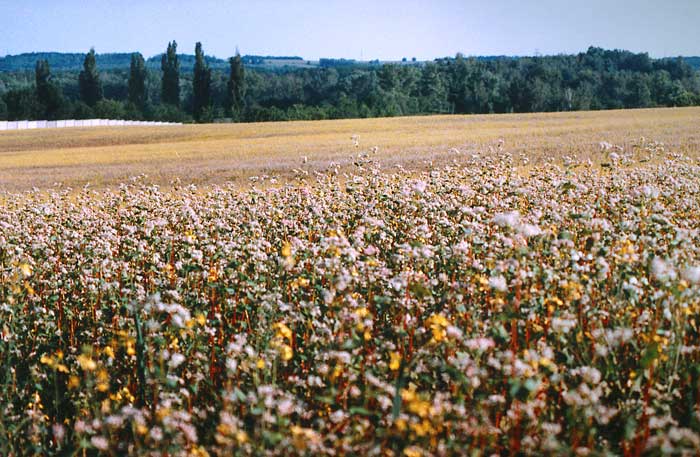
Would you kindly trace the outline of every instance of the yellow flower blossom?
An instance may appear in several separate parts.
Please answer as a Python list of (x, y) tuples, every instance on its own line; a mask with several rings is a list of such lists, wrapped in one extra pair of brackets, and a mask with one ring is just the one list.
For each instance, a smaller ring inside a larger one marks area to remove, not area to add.
[(93, 371), (97, 368), (97, 364), (95, 362), (90, 356), (83, 354), (82, 354), (77, 357), (77, 360), (81, 368), (85, 371)]
[(280, 352), (281, 356), (284, 361), (288, 361), (293, 358), (293, 349), (288, 345), (285, 344), (280, 347)]
[(399, 369), (402, 358), (401, 355), (397, 352), (391, 352), (390, 356), (390, 360), (389, 367), (392, 371), (395, 371)]
[(210, 282), (214, 282), (218, 280), (219, 276), (218, 269), (217, 271), (216, 267), (212, 266), (209, 271), (208, 277), (208, 281)]
[(283, 244), (280, 252), (281, 252), (282, 257), (288, 258), (291, 257), (292, 253), (291, 248), (291, 244), (287, 241), (286, 240)]
[(80, 378), (77, 376), (73, 375), (69, 377), (68, 384), (67, 384), (69, 389), (72, 390), (78, 388), (80, 384)]
[(432, 333), (432, 341), (436, 342), (440, 342), (446, 339), (447, 333), (446, 329), (450, 324), (448, 320), (441, 314), (432, 314), (426, 321), (427, 326), (429, 327)]
[(21, 272), (24, 277), (28, 277), (32, 275), (33, 271), (33, 269), (31, 265), (25, 262), (24, 262), (19, 265), (19, 268)]
[(273, 327), (276, 331), (276, 336), (279, 337), (283, 338), (291, 342), (292, 340), (292, 332), (284, 323), (280, 322), (276, 323)]
[(235, 437), (237, 441), (239, 444), (243, 444), (247, 443), (249, 439), (248, 434), (244, 431), (240, 430), (235, 433)]

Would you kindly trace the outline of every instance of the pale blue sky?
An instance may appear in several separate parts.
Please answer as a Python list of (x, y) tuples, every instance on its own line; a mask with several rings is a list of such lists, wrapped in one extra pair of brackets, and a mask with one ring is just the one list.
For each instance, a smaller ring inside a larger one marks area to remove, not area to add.
[(193, 53), (195, 41), (201, 41), (207, 54), (225, 57), (232, 55), (238, 45), (242, 54), (299, 55), (305, 58), (336, 57), (390, 60), (414, 56), (421, 60), (463, 53), (469, 55), (522, 55), (584, 52), (589, 45), (649, 52), (653, 56), (700, 55), (700, 0), (489, 0), (485, 1), (453, 0), (350, 0), (346, 1), (328, 0), (189, 1), (173, 0), (0, 0), (0, 55), (37, 51), (83, 52), (94, 46), (97, 52), (141, 51), (147, 57), (163, 51), (169, 40), (176, 39), (181, 52)]

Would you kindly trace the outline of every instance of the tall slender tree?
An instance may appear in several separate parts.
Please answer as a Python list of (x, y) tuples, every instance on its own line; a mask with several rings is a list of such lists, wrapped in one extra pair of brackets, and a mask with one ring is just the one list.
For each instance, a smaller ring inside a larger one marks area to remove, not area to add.
[(51, 81), (51, 75), (48, 61), (43, 59), (36, 62), (35, 72), (35, 76), (37, 100), (41, 106), (42, 113), (38, 113), (39, 117), (43, 117), (47, 119), (55, 119), (59, 116), (63, 103), (63, 99), (60, 87)]
[(147, 100), (145, 81), (147, 73), (143, 56), (139, 53), (133, 53), (131, 57), (130, 70), (130, 74), (128, 82), (128, 98), (129, 102), (142, 111), (144, 110)]
[(226, 107), (229, 115), (236, 120), (240, 120), (244, 107), (245, 85), (245, 75), (244, 68), (240, 54), (237, 51), (235, 56), (229, 59), (230, 69), (229, 79), (227, 84)]
[(91, 48), (84, 61), (84, 69), (80, 72), (79, 79), (79, 87), (80, 97), (83, 102), (92, 107), (103, 98), (102, 86), (99, 77), (99, 73), (97, 69), (94, 48)]
[(180, 106), (179, 68), (179, 62), (177, 54), (177, 44), (175, 40), (168, 44), (166, 53), (162, 57), (161, 64), (161, 68), (163, 72), (162, 79), (161, 100), (163, 103), (172, 105), (178, 107)]
[(211, 71), (206, 62), (201, 43), (197, 41), (195, 49), (195, 61), (193, 79), (193, 118), (197, 121), (207, 120), (207, 114), (211, 105)]

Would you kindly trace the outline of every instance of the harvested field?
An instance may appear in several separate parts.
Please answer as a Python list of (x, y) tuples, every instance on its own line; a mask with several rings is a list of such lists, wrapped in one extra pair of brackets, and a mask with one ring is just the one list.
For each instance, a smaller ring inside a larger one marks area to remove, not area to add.
[[(697, 157), (700, 145), (700, 107), (684, 108), (531, 114), (447, 116), (245, 124), (220, 124), (155, 127), (121, 127), (0, 132), (0, 188), (13, 191), (50, 187), (59, 182), (69, 186), (81, 186), (88, 183), (97, 188), (112, 186), (137, 175), (147, 174), (149, 183), (167, 184), (177, 177), (185, 183), (214, 184), (232, 181), (242, 184), (251, 176), (267, 175), (287, 178), (293, 175), (293, 169), (302, 166), (307, 171), (324, 170), (335, 163), (345, 169), (359, 151), (378, 147), (377, 157), (386, 168), (401, 165), (424, 170), (431, 161), (436, 166), (461, 158), (457, 153), (484, 152), (498, 149), (502, 139), (502, 149), (517, 158), (524, 154), (531, 165), (562, 160), (564, 156), (590, 158), (596, 163), (608, 159), (600, 150), (600, 142), (605, 141), (629, 151), (645, 136), (645, 140), (663, 143), (667, 149)], [(303, 156), (308, 157), (308, 163), (302, 164)], [(358, 138), (358, 148), (352, 138)]]

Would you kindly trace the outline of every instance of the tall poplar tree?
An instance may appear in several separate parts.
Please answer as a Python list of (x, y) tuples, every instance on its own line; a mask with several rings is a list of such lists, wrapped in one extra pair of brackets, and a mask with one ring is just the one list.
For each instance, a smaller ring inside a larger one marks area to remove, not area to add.
[(207, 114), (211, 105), (211, 71), (206, 62), (201, 43), (197, 41), (195, 49), (195, 61), (193, 79), (193, 116), (196, 121), (206, 120)]
[(91, 48), (84, 61), (84, 68), (79, 75), (79, 87), (80, 97), (83, 102), (92, 107), (94, 107), (103, 97), (102, 85), (99, 79), (99, 73), (97, 69), (94, 48)]
[(35, 73), (35, 78), (37, 99), (41, 107), (42, 112), (38, 113), (39, 117), (45, 118), (50, 120), (58, 117), (63, 104), (63, 99), (60, 88), (51, 81), (50, 67), (48, 61), (43, 59), (36, 62)]
[(179, 62), (177, 54), (177, 44), (175, 40), (168, 44), (166, 53), (162, 57), (161, 64), (161, 68), (163, 72), (162, 78), (161, 101), (164, 103), (179, 107), (180, 105), (179, 70)]
[(147, 73), (143, 56), (139, 53), (133, 53), (131, 57), (130, 70), (130, 74), (128, 82), (128, 101), (142, 111), (144, 110), (147, 100), (145, 81)]
[(245, 85), (245, 77), (244, 68), (240, 54), (237, 52), (235, 56), (229, 59), (230, 69), (229, 79), (227, 84), (226, 107), (229, 115), (236, 120), (240, 120), (244, 107)]

